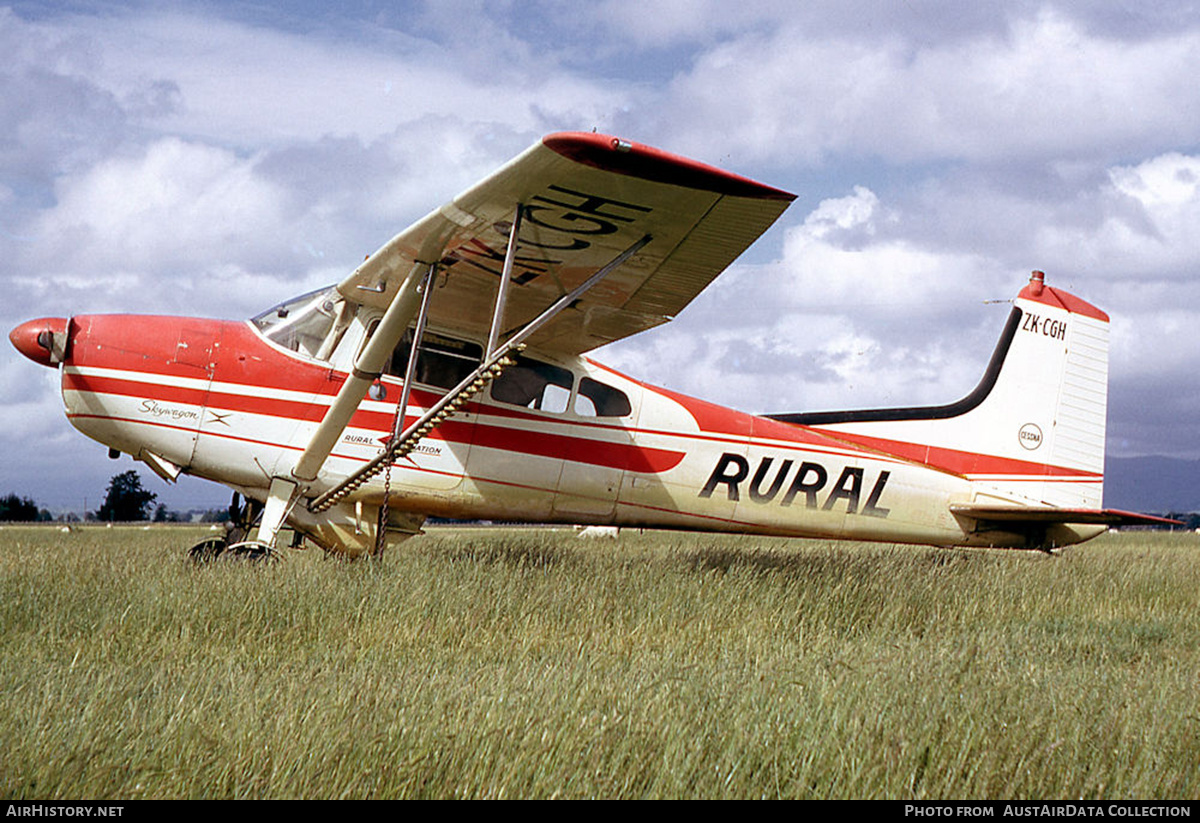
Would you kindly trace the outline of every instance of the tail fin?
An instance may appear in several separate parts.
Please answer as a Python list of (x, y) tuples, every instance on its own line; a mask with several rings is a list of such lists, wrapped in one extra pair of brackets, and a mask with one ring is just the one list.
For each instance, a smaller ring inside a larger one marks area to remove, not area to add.
[(1046, 286), (1042, 272), (1036, 272), (1019, 295), (982, 381), (966, 398), (946, 406), (771, 416), (777, 419), (813, 427), (846, 439), (966, 476), (977, 483), (977, 500), (992, 498), (1067, 508), (1101, 508), (1105, 444), (1109, 318), (1103, 311), (1064, 291)]

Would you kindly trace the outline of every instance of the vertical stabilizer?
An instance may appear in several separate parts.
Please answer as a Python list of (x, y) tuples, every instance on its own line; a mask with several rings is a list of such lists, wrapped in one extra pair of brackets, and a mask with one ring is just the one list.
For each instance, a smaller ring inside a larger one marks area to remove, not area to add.
[(1036, 272), (1019, 294), (983, 380), (969, 396), (946, 406), (773, 416), (778, 419), (810, 426), (849, 440), (966, 476), (976, 482), (976, 499), (1011, 499), (1060, 507), (1093, 508), (1101, 507), (1105, 441), (1109, 318), (1103, 311), (1064, 291), (1046, 286), (1042, 272)]

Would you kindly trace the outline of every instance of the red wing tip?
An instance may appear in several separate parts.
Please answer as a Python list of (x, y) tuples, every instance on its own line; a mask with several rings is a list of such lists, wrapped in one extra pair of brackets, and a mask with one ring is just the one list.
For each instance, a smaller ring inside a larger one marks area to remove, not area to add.
[(585, 165), (629, 176), (727, 195), (791, 202), (796, 195), (694, 160), (643, 144), (610, 135), (591, 132), (559, 132), (543, 137), (542, 144), (562, 156)]

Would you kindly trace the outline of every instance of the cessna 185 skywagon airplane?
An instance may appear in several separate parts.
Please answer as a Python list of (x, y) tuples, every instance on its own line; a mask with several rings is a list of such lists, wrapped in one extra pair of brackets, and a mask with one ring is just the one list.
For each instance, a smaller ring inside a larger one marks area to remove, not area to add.
[(596, 133), (550, 134), (486, 179), (398, 234), (338, 285), (287, 301), (247, 322), (118, 314), (30, 320), (10, 332), (13, 344), (36, 363), (60, 367), (67, 418), (85, 435), (143, 462), (168, 481), (185, 472), (235, 489), (236, 529), (193, 548), (193, 554), (270, 554), (284, 525), (325, 549), (354, 557), (418, 534), (426, 517), (630, 526), (961, 546), (1049, 549), (1090, 539), (1113, 524), (1157, 519), (1101, 508), (1106, 418), (1108, 317), (1093, 305), (1044, 283), (1040, 272), (1021, 290), (981, 384), (963, 400), (943, 407), (754, 416), (653, 387), (582, 356), (589, 350), (669, 321), (779, 217), (795, 195), (660, 150)]

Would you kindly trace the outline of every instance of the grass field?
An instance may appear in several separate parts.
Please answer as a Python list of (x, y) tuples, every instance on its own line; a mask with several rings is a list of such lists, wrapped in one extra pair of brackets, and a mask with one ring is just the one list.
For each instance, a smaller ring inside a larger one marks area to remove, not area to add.
[(1058, 556), (674, 534), (623, 534), (620, 540), (581, 541), (568, 532), (437, 529), (377, 563), (328, 561), (317, 551), (291, 552), (271, 568), (222, 563), (196, 569), (183, 560), (183, 547), (204, 533), (195, 530), (5, 528), (0, 533), (0, 790), (5, 798), (393, 797), (1199, 798), (1200, 786), (1200, 536), (1111, 534)]

